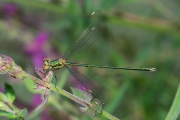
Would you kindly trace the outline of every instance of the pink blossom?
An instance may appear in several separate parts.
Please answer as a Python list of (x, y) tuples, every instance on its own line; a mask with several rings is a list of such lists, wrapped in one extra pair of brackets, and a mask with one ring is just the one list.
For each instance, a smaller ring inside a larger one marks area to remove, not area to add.
[(26, 47), (25, 52), (31, 56), (34, 66), (41, 66), (43, 61), (43, 57), (44, 58), (46, 57), (43, 51), (44, 45), (49, 38), (48, 33), (45, 31), (40, 32), (37, 36), (36, 35), (32, 43)]
[(37, 95), (33, 95), (31, 100), (31, 104), (34, 106), (39, 106), (37, 105), (41, 104), (42, 100), (42, 98), (40, 94), (35, 94)]
[(6, 3), (3, 7), (2, 11), (7, 15), (11, 16), (15, 14), (17, 10), (17, 6), (15, 4), (9, 3), (7, 5)]
[(4, 88), (2, 87), (0, 87), (0, 92), (4, 93)]

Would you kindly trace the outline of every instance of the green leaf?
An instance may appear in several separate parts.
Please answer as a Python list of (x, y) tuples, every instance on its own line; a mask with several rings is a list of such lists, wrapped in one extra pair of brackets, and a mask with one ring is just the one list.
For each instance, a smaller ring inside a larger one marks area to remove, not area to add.
[(167, 115), (165, 120), (176, 120), (179, 115), (180, 111), (180, 85), (179, 85), (176, 95), (171, 107), (169, 112), (168, 115)]
[(4, 102), (8, 102), (8, 98), (2, 93), (0, 91), (0, 101)]
[(5, 103), (1, 102), (0, 103), (0, 110), (7, 111), (9, 110), (9, 108)]
[(10, 87), (12, 86), (7, 83), (5, 83), (5, 94), (6, 96), (9, 100), (9, 102), (13, 103), (15, 99), (15, 93), (12, 87)]
[[(27, 114), (27, 109), (25, 108), (21, 110), (16, 113), (16, 119), (20, 120), (24, 120)], [(19, 110), (19, 109), (18, 108), (18, 110)]]
[(17, 116), (13, 114), (11, 114), (7, 116), (7, 118), (12, 119), (18, 118), (17, 117)]
[(0, 116), (8, 116), (13, 115), (11, 113), (4, 111), (0, 111)]
[(21, 115), (24, 119), (27, 115), (27, 113), (28, 113), (26, 108), (25, 108), (21, 110)]

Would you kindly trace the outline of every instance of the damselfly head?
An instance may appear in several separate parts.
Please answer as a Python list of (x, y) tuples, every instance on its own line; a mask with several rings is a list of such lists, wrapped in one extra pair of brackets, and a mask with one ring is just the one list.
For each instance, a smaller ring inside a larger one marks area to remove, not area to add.
[(48, 58), (44, 58), (42, 67), (43, 71), (46, 71), (50, 69), (50, 62)]

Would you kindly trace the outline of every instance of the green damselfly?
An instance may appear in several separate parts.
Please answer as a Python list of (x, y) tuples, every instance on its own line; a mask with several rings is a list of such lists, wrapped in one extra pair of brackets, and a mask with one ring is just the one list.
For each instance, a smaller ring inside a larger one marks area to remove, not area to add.
[(121, 67), (117, 67), (98, 65), (82, 64), (67, 62), (67, 61), (70, 57), (81, 52), (82, 52), (91, 46), (95, 43), (99, 36), (99, 33), (98, 26), (102, 16), (101, 11), (96, 11), (92, 13), (92, 17), (90, 21), (90, 24), (87, 29), (85, 29), (81, 35), (68, 47), (63, 57), (59, 59), (56, 59), (51, 61), (47, 58), (44, 59), (42, 68), (43, 68), (44, 71), (53, 70), (53, 71), (61, 68), (65, 66), (72, 75), (78, 80), (85, 90), (86, 91), (91, 94), (95, 98), (100, 98), (101, 96), (97, 87), (86, 77), (77, 71), (78, 70), (73, 69), (70, 67), (68, 66), (73, 66), (92, 67), (103, 68), (118, 69), (127, 70), (146, 71), (154, 71), (157, 69), (153, 68), (139, 68)]

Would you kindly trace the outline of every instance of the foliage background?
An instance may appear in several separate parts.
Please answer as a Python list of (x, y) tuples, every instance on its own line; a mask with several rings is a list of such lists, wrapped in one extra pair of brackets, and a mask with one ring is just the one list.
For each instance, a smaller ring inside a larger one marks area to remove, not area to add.
[[(87, 26), (87, 22), (90, 18), (90, 14), (95, 10), (101, 10), (103, 14), (100, 26), (101, 35), (97, 42), (89, 49), (85, 52), (71, 58), (71, 62), (109, 65), (113, 66), (134, 67), (157, 67), (157, 72), (148, 72), (126, 71), (106, 69), (90, 68), (86, 68), (78, 67), (77, 69), (93, 81), (100, 88), (101, 92), (105, 98), (104, 110), (111, 113), (115, 116), (124, 120), (161, 120), (165, 118), (171, 105), (179, 83), (180, 74), (179, 73), (180, 59), (179, 55), (180, 51), (180, 36), (179, 31), (180, 25), (179, 21), (180, 17), (180, 4), (178, 0), (99, 0), (100, 1), (92, 0), (33, 0), (29, 1), (19, 0), (0, 0), (0, 54), (4, 54), (13, 58), (16, 63), (29, 73), (37, 76), (34, 70), (35, 66), (41, 66), (43, 58), (48, 56), (52, 59), (60, 58), (68, 46), (73, 42), (80, 31)], [(58, 94), (52, 94), (46, 106), (35, 114), (31, 116), (34, 120), (58, 119), (67, 120), (87, 120), (96, 119), (94, 120), (105, 119), (99, 115), (94, 118), (88, 117), (88, 115), (80, 112), (76, 104), (72, 101)], [(33, 89), (35, 87), (31, 81), (23, 81), (17, 80), (6, 75), (0, 75), (0, 87), (3, 92), (3, 83), (7, 82), (11, 84), (15, 90), (17, 97), (15, 101), (16, 106), (28, 108), (29, 113), (41, 102), (41, 91), (37, 91)], [(65, 70), (63, 69), (56, 72), (58, 79), (58, 86), (70, 92), (69, 86), (77, 84), (72, 76)]]

